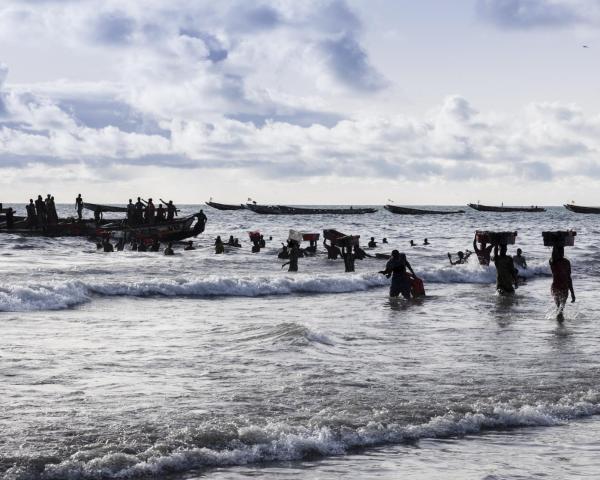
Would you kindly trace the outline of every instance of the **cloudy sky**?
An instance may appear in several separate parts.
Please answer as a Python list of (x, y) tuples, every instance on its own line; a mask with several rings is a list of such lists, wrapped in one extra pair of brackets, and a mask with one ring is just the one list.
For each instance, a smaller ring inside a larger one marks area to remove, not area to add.
[(34, 194), (52, 192), (59, 201), (71, 201), (79, 191), (90, 201), (119, 202), (140, 194), (198, 204), (212, 196), (217, 201), (239, 203), (251, 197), (260, 202), (381, 204), (391, 197), (399, 204), (463, 204), (470, 201), (557, 205), (572, 200), (600, 205), (600, 0), (591, 0), (218, 0), (2, 0), (0, 7), (0, 201), (24, 201)]

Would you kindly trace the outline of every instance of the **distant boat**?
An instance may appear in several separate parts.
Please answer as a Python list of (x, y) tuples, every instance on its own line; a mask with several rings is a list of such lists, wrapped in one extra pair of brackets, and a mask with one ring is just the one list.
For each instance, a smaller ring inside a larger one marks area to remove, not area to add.
[(245, 209), (244, 205), (240, 204), (234, 205), (236, 204), (223, 204), (211, 201), (204, 202), (207, 204), (207, 205), (219, 210), (241, 210)]
[(600, 207), (594, 207), (580, 206), (572, 204), (565, 204), (564, 207), (569, 210), (576, 213), (589, 214), (600, 214)]
[(435, 214), (440, 215), (461, 214), (466, 212), (464, 210), (448, 211), (438, 210), (418, 209), (414, 208), (402, 207), (388, 204), (383, 207), (392, 213), (396, 214), (407, 215), (433, 215)]
[(271, 206), (267, 205), (260, 205), (252, 203), (247, 203), (246, 208), (258, 214), (279, 215), (306, 215), (325, 214), (348, 215), (354, 215), (371, 213), (375, 213), (378, 209), (370, 208), (316, 208), (294, 207), (279, 205), (275, 205)]
[(511, 207), (499, 206), (489, 206), (481, 204), (477, 204), (469, 203), (468, 206), (478, 211), (491, 212), (544, 212), (547, 210), (544, 208), (535, 206), (529, 207), (521, 207), (515, 206)]

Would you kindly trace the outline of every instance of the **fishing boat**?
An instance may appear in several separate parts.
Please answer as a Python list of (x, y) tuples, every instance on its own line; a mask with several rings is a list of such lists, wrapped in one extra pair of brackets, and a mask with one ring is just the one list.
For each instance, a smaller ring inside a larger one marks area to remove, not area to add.
[(511, 206), (489, 206), (477, 203), (478, 204), (469, 203), (468, 206), (476, 210), (486, 212), (530, 212), (534, 213), (545, 212), (546, 210), (545, 208), (534, 206), (529, 207)]
[(247, 203), (246, 208), (258, 214), (279, 215), (309, 215), (324, 214), (347, 215), (353, 215), (373, 213), (377, 211), (377, 209), (371, 208), (317, 208), (295, 207), (276, 205), (271, 206), (254, 204), (255, 203)]
[(576, 213), (589, 214), (600, 214), (600, 207), (594, 207), (580, 206), (573, 204), (563, 204), (566, 209)]
[(215, 202), (211, 200), (204, 203), (208, 204), (207, 205), (219, 210), (229, 211), (230, 210), (241, 210), (245, 209), (245, 206), (241, 204), (236, 205), (234, 204), (223, 204)]
[(139, 241), (148, 241), (156, 239), (162, 242), (177, 241), (196, 236), (204, 231), (206, 223), (206, 217), (201, 210), (200, 212), (180, 218), (176, 220), (151, 224), (129, 225), (126, 220), (122, 220), (101, 225), (96, 228), (94, 234), (95, 237), (103, 237), (108, 235), (114, 238), (123, 238), (127, 241), (135, 239)]
[(405, 215), (441, 215), (462, 214), (466, 212), (463, 210), (448, 211), (442, 210), (416, 209), (417, 208), (402, 207), (388, 204), (383, 207), (392, 213), (396, 214)]
[(0, 223), (0, 232), (32, 236), (56, 237), (79, 236), (93, 236), (97, 226), (95, 220), (85, 220), (79, 221), (73, 218), (65, 219), (59, 219), (58, 223), (54, 224), (49, 224), (42, 227), (29, 227), (26, 217), (15, 217), (13, 228), (6, 228), (6, 222)]

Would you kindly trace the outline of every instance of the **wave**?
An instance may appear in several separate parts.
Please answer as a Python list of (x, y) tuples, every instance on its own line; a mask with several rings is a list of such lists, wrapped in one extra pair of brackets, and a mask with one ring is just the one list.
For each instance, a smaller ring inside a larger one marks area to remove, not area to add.
[[(220, 296), (255, 297), (275, 295), (308, 294), (327, 294), (356, 292), (389, 285), (389, 280), (383, 276), (375, 273), (357, 274), (314, 275), (304, 274), (277, 276), (267, 276), (229, 277), (213, 275), (197, 278), (160, 279), (137, 282), (54, 281), (48, 285), (37, 284), (0, 287), (0, 312), (12, 312), (68, 309), (92, 300), (93, 296), (120, 296), (143, 297), (159, 296), (168, 297), (213, 297)], [(487, 267), (471, 264), (438, 268), (426, 268), (416, 273), (428, 283), (495, 283), (496, 272), (493, 266)], [(526, 278), (542, 275), (549, 275), (549, 268), (545, 266), (538, 266), (523, 270), (518, 273)], [(96, 273), (107, 274), (105, 270)]]
[(466, 413), (449, 412), (445, 415), (434, 417), (425, 423), (415, 425), (385, 424), (373, 421), (360, 427), (346, 426), (334, 428), (329, 426), (312, 427), (294, 426), (282, 423), (268, 423), (262, 426), (249, 426), (237, 428), (235, 433), (228, 431), (226, 444), (218, 446), (202, 445), (202, 439), (214, 439), (214, 424), (204, 436), (201, 429), (189, 428), (174, 435), (171, 448), (163, 442), (140, 453), (109, 453), (92, 458), (85, 458), (77, 453), (58, 464), (45, 464), (35, 472), (21, 465), (15, 465), (6, 472), (5, 478), (12, 480), (36, 479), (45, 480), (57, 480), (67, 478), (75, 480), (154, 477), (218, 466), (222, 467), (255, 463), (298, 460), (311, 456), (329, 456), (345, 454), (355, 449), (390, 444), (398, 444), (425, 439), (456, 438), (488, 431), (525, 427), (546, 427), (560, 425), (574, 419), (600, 414), (599, 394), (587, 392), (577, 398), (565, 397), (557, 403), (551, 403), (514, 407), (509, 404), (481, 405)]
[(59, 310), (69, 308), (90, 301), (93, 295), (102, 296), (121, 296), (144, 297), (154, 296), (175, 297), (204, 297), (225, 296), (254, 297), (274, 295), (344, 293), (365, 290), (386, 285), (389, 281), (383, 276), (371, 273), (358, 275), (333, 275), (261, 276), (235, 278), (210, 275), (205, 277), (192, 279), (156, 280), (137, 282), (104, 282), (70, 281), (56, 282), (51, 285), (43, 285), (11, 286), (0, 289), (0, 311), (18, 311)]

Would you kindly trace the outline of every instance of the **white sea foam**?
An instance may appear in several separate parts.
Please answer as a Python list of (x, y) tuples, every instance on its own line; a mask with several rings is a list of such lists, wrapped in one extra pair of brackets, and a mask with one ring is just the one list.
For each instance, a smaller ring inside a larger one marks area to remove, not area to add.
[(6, 479), (17, 480), (36, 478), (43, 480), (117, 478), (124, 479), (163, 475), (207, 467), (239, 465), (262, 462), (296, 460), (311, 455), (329, 456), (343, 454), (354, 448), (400, 443), (427, 438), (448, 438), (480, 433), (484, 431), (534, 426), (547, 427), (561, 424), (577, 418), (600, 414), (599, 397), (597, 393), (588, 393), (576, 398), (564, 398), (556, 404), (527, 405), (516, 408), (507, 404), (481, 405), (468, 413), (462, 414), (450, 412), (419, 425), (386, 424), (373, 421), (359, 428), (303, 427), (277, 423), (239, 428), (236, 436), (227, 447), (213, 448), (209, 445), (182, 447), (180, 439), (170, 454), (164, 454), (165, 445), (136, 454), (113, 453), (87, 460), (80, 460), (77, 454), (59, 464), (47, 464), (43, 472), (35, 475), (16, 467), (7, 472)]
[[(67, 309), (89, 301), (95, 296), (120, 296), (143, 297), (155, 296), (176, 297), (204, 297), (225, 296), (254, 297), (274, 295), (345, 293), (365, 290), (389, 285), (390, 280), (376, 273), (358, 273), (356, 274), (317, 275), (303, 274), (278, 276), (274, 275), (235, 277), (211, 275), (193, 278), (159, 279), (135, 282), (65, 281), (55, 281), (47, 285), (31, 284), (0, 287), (0, 311), (30, 311)], [(495, 283), (495, 268), (470, 264), (438, 268), (426, 268), (417, 272), (427, 283)], [(546, 274), (547, 267), (534, 267), (521, 272), (526, 277)]]
[(22, 286), (11, 286), (0, 289), (0, 311), (25, 311), (65, 309), (91, 300), (94, 295), (103, 296), (125, 296), (138, 297), (157, 296), (174, 297), (183, 296), (196, 297), (229, 296), (254, 297), (272, 295), (341, 293), (366, 290), (388, 284), (386, 277), (375, 274), (362, 274), (360, 275), (330, 275), (260, 276), (235, 278), (210, 275), (205, 277), (189, 279), (182, 278), (171, 280), (153, 280), (138, 282), (105, 282), (71, 281), (56, 282), (50, 285), (44, 286), (37, 284)]

